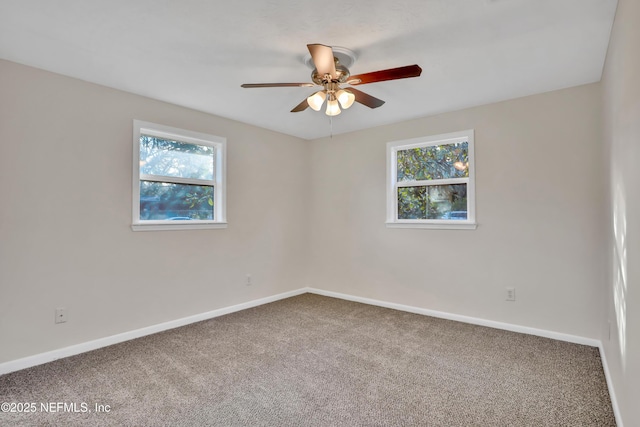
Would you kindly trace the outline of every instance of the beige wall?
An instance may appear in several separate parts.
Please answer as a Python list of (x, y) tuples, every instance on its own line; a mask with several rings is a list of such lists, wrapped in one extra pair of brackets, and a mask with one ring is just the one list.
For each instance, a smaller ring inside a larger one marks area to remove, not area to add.
[[(308, 212), (306, 204), (298, 202), (309, 190), (309, 149), (300, 139), (4, 61), (0, 63), (0, 363), (39, 353), (300, 288), (307, 282)], [(226, 137), (228, 142), (228, 229), (215, 230), (147, 232), (131, 232), (132, 126), (133, 118)], [(54, 307), (68, 307), (69, 323), (54, 325)], [(245, 273), (252, 273), (254, 285), (245, 286)], [(286, 188), (275, 186), (286, 181)]]
[(608, 172), (608, 213), (606, 249), (606, 258), (609, 263), (606, 285), (607, 318), (611, 325), (611, 339), (604, 325), (603, 342), (623, 420), (626, 426), (636, 426), (640, 421), (640, 315), (640, 170), (637, 163), (640, 158), (640, 26), (640, 3), (636, 0), (619, 0), (602, 81), (603, 90), (605, 155)]
[[(638, 158), (638, 81), (638, 30), (631, 27), (632, 18), (618, 19), (606, 68), (604, 88), (606, 128), (603, 132), (600, 83), (568, 89), (309, 142), (210, 115), (0, 60), (0, 363), (307, 286), (431, 309), (598, 339), (606, 339), (603, 283), (609, 284), (606, 301), (611, 300), (619, 267), (605, 269), (605, 260), (613, 258), (613, 227), (604, 235), (606, 190), (604, 180), (610, 166), (602, 161), (602, 134), (611, 153), (611, 211), (624, 204), (626, 247), (625, 334), (615, 329), (619, 317), (611, 301), (607, 312), (614, 325), (612, 342), (604, 342), (626, 420), (640, 419), (632, 401), (638, 399), (638, 358), (638, 290), (637, 243), (638, 227), (638, 174), (631, 161)], [(131, 127), (134, 118), (226, 137), (228, 141), (228, 229), (163, 232), (131, 232)], [(478, 230), (470, 231), (386, 229), (385, 224), (385, 142), (468, 129), (475, 128)], [(53, 325), (54, 307), (68, 307), (69, 323)], [(638, 18), (638, 5), (629, 0), (621, 0), (620, 9)], [(504, 287), (516, 287), (517, 302), (504, 302)], [(244, 286), (244, 274), (253, 274), (254, 286)], [(626, 337), (622, 348), (617, 336)]]
[[(7, 62), (1, 62), (0, 104), (1, 252), (0, 333), (11, 345), (1, 347), (0, 362), (6, 361), (310, 285), (339, 292), (588, 337), (599, 337), (602, 313), (597, 284), (602, 283), (599, 223), (602, 200), (598, 84), (539, 95), (311, 142), (304, 141), (213, 116)], [(228, 230), (162, 232), (131, 232), (131, 120), (135, 118), (228, 137)], [(389, 141), (470, 128), (476, 130), (477, 205), (479, 229), (472, 231), (386, 229), (385, 225), (385, 144)], [(53, 325), (53, 308), (67, 306), (70, 320), (66, 325)], [(504, 287), (516, 286), (518, 302), (504, 302)], [(248, 287), (243, 284), (245, 273), (253, 273), (255, 285)], [(288, 182), (286, 190), (269, 188), (276, 182)]]
[[(592, 338), (599, 338), (603, 311), (601, 289), (603, 278), (602, 224), (603, 198), (599, 86), (593, 84), (391, 125), (315, 141), (312, 145), (313, 189), (311, 225), (312, 285), (319, 288), (365, 297)], [(390, 229), (385, 227), (385, 142), (463, 130), (475, 128), (478, 230), (438, 230)], [(505, 302), (505, 287), (516, 287), (517, 302)]]

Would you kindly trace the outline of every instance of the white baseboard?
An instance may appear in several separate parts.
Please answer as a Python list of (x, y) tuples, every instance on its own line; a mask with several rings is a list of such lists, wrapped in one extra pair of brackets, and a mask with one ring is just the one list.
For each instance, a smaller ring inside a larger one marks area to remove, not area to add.
[(86, 342), (3, 363), (0, 363), (0, 375), (39, 365), (63, 358), (94, 350), (111, 345), (190, 324), (265, 304), (305, 293), (307, 289), (300, 289), (246, 302), (239, 304), (163, 323)]
[(617, 426), (623, 427), (623, 424), (604, 349), (601, 341), (594, 339), (551, 331), (494, 321), (478, 318), (454, 314), (394, 303), (335, 292), (312, 288), (306, 288), (306, 292), (377, 306), (413, 313), (478, 325), (554, 339), (567, 342), (597, 347), (599, 350), (607, 385)]
[(539, 336), (558, 340), (595, 347), (600, 347), (600, 340), (567, 334), (523, 326), (467, 316), (454, 314), (389, 302), (318, 289), (312, 288), (306, 288), (306, 292), (377, 306), (418, 314), (462, 322), (477, 325), (484, 326), (526, 334)]
[(607, 360), (605, 351), (602, 343), (600, 343), (599, 348), (602, 363), (610, 397), (615, 418), (618, 427), (623, 427), (623, 424), (617, 400)]
[(413, 313), (516, 332), (539, 336), (574, 343), (596, 347), (600, 349), (601, 358), (616, 420), (618, 426), (622, 427), (620, 415), (602, 343), (598, 340), (567, 334), (466, 316), (378, 300), (308, 287), (291, 291), (211, 311), (99, 339), (31, 356), (0, 364), (0, 375), (24, 369), (122, 342), (220, 316), (306, 293), (310, 293), (377, 306)]
[(306, 292), (377, 306), (418, 314), (462, 322), (477, 325), (484, 326), (521, 333), (539, 336), (598, 348), (600, 353), (602, 364), (616, 422), (618, 427), (623, 427), (623, 425), (604, 349), (601, 341), (594, 339), (551, 331), (477, 318), (473, 317), (454, 314), (389, 302), (324, 290), (312, 288), (306, 288)]
[(619, 427), (623, 426), (603, 346), (599, 340), (551, 331), (443, 312), (422, 308), (329, 291), (307, 287), (211, 311), (111, 336), (31, 356), (0, 364), (0, 375), (24, 369), (122, 342), (194, 323), (299, 295), (306, 293), (310, 293), (377, 306), (413, 313), (516, 332), (539, 336), (573, 343), (598, 347), (600, 352), (602, 363), (616, 421)]

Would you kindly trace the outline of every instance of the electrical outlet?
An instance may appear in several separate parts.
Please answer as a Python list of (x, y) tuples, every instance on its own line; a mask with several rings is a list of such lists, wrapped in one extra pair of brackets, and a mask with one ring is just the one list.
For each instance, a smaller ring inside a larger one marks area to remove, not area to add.
[(65, 308), (56, 308), (55, 311), (55, 322), (56, 324), (60, 323), (64, 323), (68, 321), (67, 313), (67, 309)]
[(511, 287), (507, 287), (506, 290), (506, 301), (516, 301), (515, 288)]
[(252, 278), (251, 274), (247, 274), (246, 277), (245, 285), (246, 284), (248, 286), (252, 285)]

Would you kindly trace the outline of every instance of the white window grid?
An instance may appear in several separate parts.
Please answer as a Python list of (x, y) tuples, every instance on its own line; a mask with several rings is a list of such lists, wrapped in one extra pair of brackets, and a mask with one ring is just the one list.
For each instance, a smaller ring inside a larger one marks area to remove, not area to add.
[[(463, 131), (387, 143), (387, 218), (386, 223), (388, 227), (400, 228), (473, 229), (477, 228), (475, 208), (475, 196), (474, 133), (472, 129)], [(423, 180), (397, 181), (397, 153), (404, 150), (432, 146), (445, 145), (468, 142), (469, 177)], [(398, 189), (405, 187), (437, 186), (455, 184), (467, 184), (467, 220), (440, 219), (398, 219)]]
[[(133, 231), (221, 228), (226, 228), (227, 224), (226, 215), (226, 138), (167, 126), (138, 120), (134, 120), (133, 133), (133, 199), (132, 212), (133, 220), (132, 227)], [(213, 220), (140, 220), (140, 181), (147, 181), (167, 183), (208, 186), (213, 187), (214, 199), (214, 209)], [(191, 144), (209, 146), (214, 147), (214, 170), (213, 179), (209, 180), (140, 173), (140, 135), (144, 135)]]

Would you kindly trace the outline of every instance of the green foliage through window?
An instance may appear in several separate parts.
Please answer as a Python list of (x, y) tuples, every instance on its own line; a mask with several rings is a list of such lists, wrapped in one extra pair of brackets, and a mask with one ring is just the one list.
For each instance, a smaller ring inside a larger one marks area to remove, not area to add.
[[(214, 173), (214, 161), (215, 151), (214, 147), (166, 139), (142, 134), (140, 138), (140, 174), (149, 176), (192, 179), (209, 181), (213, 179)], [(214, 220), (214, 186), (140, 180), (140, 220)]]
[(387, 142), (387, 195), (387, 226), (394, 228), (457, 229), (475, 229), (475, 182), (474, 159), (474, 130), (470, 129), (445, 134), (420, 137), (404, 140)]
[(147, 181), (140, 181), (140, 219), (145, 220), (189, 219), (196, 220), (214, 220), (214, 188), (210, 186), (188, 185)]
[(467, 184), (454, 184), (452, 185), (442, 185), (398, 187), (398, 219), (432, 219), (467, 220)]
[(400, 150), (397, 151), (397, 182), (456, 178), (469, 177), (468, 162), (468, 142), (451, 144), (436, 145)]

